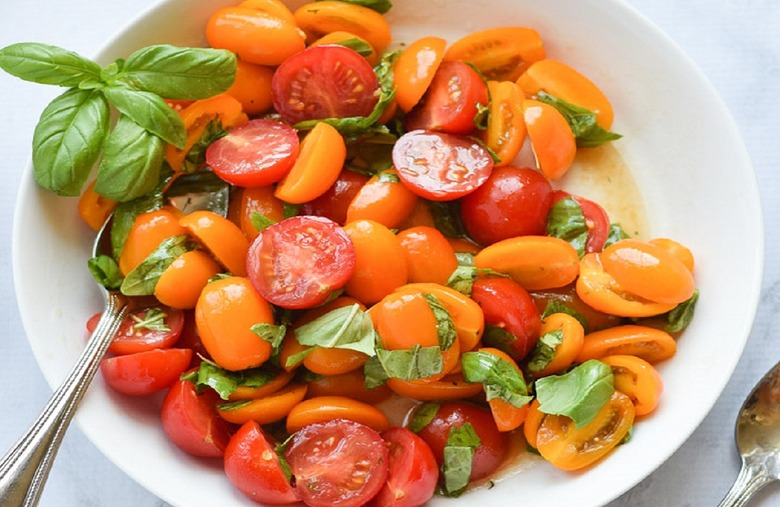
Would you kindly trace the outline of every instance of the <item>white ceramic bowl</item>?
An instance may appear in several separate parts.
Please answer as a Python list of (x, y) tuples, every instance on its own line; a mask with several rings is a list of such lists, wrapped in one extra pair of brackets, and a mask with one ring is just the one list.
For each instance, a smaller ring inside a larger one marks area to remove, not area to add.
[[(666, 386), (661, 405), (652, 416), (636, 425), (633, 439), (596, 467), (577, 474), (561, 472), (544, 463), (533, 463), (490, 489), (478, 490), (457, 500), (436, 499), (430, 504), (503, 506), (522, 497), (542, 506), (570, 506), (574, 494), (580, 507), (604, 505), (649, 475), (689, 437), (719, 397), (741, 354), (756, 310), (763, 264), (763, 229), (757, 189), (748, 156), (730, 115), (705, 79), (678, 47), (638, 13), (619, 0), (502, 0), (430, 1), (396, 0), (390, 15), (396, 41), (412, 42), (418, 36), (436, 34), (452, 40), (477, 29), (506, 25), (534, 26), (543, 36), (549, 56), (566, 61), (597, 82), (612, 100), (616, 115), (614, 129), (625, 136), (614, 145), (632, 175), (645, 203), (618, 209), (614, 196), (626, 191), (622, 184), (600, 187), (612, 217), (646, 216), (649, 236), (670, 236), (689, 246), (696, 256), (696, 277), (701, 296), (692, 326), (681, 337), (677, 356), (659, 367)], [(32, 350), (52, 387), (63, 379), (83, 347), (85, 319), (101, 308), (102, 301), (85, 266), (93, 235), (77, 218), (74, 199), (60, 199), (36, 187), (29, 167), (19, 195), (14, 227), (13, 266), (20, 311)], [(98, 375), (76, 416), (81, 429), (107, 457), (146, 488), (173, 505), (192, 507), (257, 505), (234, 490), (223, 475), (220, 461), (194, 460), (167, 443), (158, 418), (159, 400), (134, 400), (109, 391)], [(104, 64), (152, 42), (203, 46), (202, 30), (210, 11), (237, 0), (165, 0), (141, 16), (106, 46), (101, 55)], [(731, 196), (726, 205), (721, 196)]]

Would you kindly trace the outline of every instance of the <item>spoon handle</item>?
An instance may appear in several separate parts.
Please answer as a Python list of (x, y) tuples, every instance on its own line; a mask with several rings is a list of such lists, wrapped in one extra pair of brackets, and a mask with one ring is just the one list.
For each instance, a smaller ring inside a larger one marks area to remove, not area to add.
[(718, 507), (741, 507), (747, 505), (753, 495), (766, 485), (776, 480), (776, 478), (768, 474), (765, 467), (759, 463), (750, 465), (743, 462), (742, 466), (736, 480)]
[(54, 393), (45, 407), (29, 429), (6, 454), (0, 462), (0, 504), (4, 507), (33, 507), (37, 504), (51, 467), (65, 432), (75, 412), (75, 408), (81, 400), (103, 357), (124, 318), (128, 308), (126, 298), (119, 293), (109, 292), (104, 312), (81, 355), (66, 379)]

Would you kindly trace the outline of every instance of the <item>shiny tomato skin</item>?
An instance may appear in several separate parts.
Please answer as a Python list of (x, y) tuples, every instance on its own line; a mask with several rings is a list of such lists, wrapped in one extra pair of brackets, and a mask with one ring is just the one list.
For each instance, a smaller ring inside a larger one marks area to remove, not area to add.
[(552, 187), (547, 179), (540, 173), (532, 169), (507, 166), (495, 168), (485, 183), (473, 192), (463, 198), (461, 205), (461, 215), (467, 231), (472, 238), (484, 246), (509, 238), (525, 235), (546, 235), (547, 219), (552, 202)]
[(298, 155), (299, 141), (297, 133), (293, 128), (278, 121), (255, 118), (233, 129), (225, 136), (212, 143), (206, 150), (206, 160), (209, 167), (222, 179), (234, 185), (244, 187), (259, 187), (269, 185), (282, 179), (291, 169)]
[(419, 103), (410, 111), (405, 120), (406, 130), (424, 129), (464, 135), (471, 133), (476, 129), (474, 119), (478, 112), (477, 104), (488, 106), (488, 89), (481, 77), (471, 66), (459, 61), (445, 61), (440, 64), (427, 91)]
[[(158, 348), (168, 348), (175, 344), (181, 335), (185, 320), (183, 311), (165, 307), (162, 311), (166, 314), (162, 322), (169, 330), (157, 330), (144, 327), (136, 328), (138, 321), (132, 317), (142, 320), (150, 308), (136, 309), (129, 314), (122, 323), (109, 348), (111, 354), (122, 355), (151, 350)], [(86, 325), (88, 332), (93, 333), (102, 314), (98, 313), (90, 318)]]
[(481, 444), (475, 451), (470, 479), (475, 480), (486, 477), (496, 470), (504, 460), (507, 452), (509, 441), (507, 435), (499, 431), (489, 410), (465, 402), (455, 401), (441, 404), (436, 414), (432, 419), (418, 434), (431, 448), (440, 466), (443, 459), (443, 451), (446, 445), (451, 429), (462, 426), (466, 423), (470, 423), (480, 439)]
[(393, 147), (392, 158), (398, 175), (404, 185), (420, 197), (436, 201), (447, 201), (462, 197), (476, 190), (488, 180), (493, 169), (493, 160), (483, 147), (471, 139), (446, 133), (423, 130), (412, 130), (401, 136)]
[(432, 450), (423, 439), (406, 428), (400, 427), (392, 427), (381, 433), (388, 449), (388, 474), (386, 483), (380, 491), (367, 505), (371, 507), (415, 507), (423, 504), (431, 498), (435, 491), (439, 474), (437, 462)]
[(283, 472), (271, 437), (265, 433), (261, 426), (254, 421), (250, 420), (239, 428), (230, 440), (225, 450), (224, 463), (225, 473), (232, 484), (240, 491), (255, 501), (270, 504), (289, 504), (299, 501), (298, 495), (286, 478)]
[(300, 214), (326, 217), (341, 225), (345, 225), (347, 220), (347, 211), (352, 200), (364, 184), (369, 180), (368, 176), (349, 170), (342, 170), (337, 180), (326, 193), (315, 199), (306, 203), (301, 206)]
[(276, 70), (272, 80), (273, 100), (275, 109), (280, 113), (284, 121), (293, 124), (301, 121), (328, 118), (342, 118), (360, 116), (368, 116), (372, 111), (378, 99), (375, 93), (378, 87), (377, 79), (370, 64), (354, 50), (338, 45), (322, 45), (311, 47), (296, 54), (284, 61)]
[(355, 266), (355, 249), (349, 237), (339, 225), (327, 218), (312, 216), (295, 216), (268, 227), (257, 236), (250, 247), (247, 258), (247, 272), (252, 283), (261, 296), (272, 304), (291, 309), (309, 308), (325, 302), (333, 291), (342, 287), (348, 280)]
[(541, 318), (534, 301), (530, 294), (520, 284), (509, 278), (485, 278), (474, 281), (472, 293), (472, 299), (480, 305), (484, 313), (486, 325), (500, 328), (509, 333), (513, 338), (506, 342), (492, 343), (489, 336), (482, 336), (487, 345), (496, 347), (506, 352), (516, 361), (522, 360), (533, 348), (539, 337), (541, 325)]
[(100, 366), (103, 377), (107, 384), (118, 392), (131, 396), (146, 396), (162, 390), (172, 385), (189, 366), (192, 355), (192, 349), (155, 349), (148, 351), (106, 358), (101, 361)]
[(385, 443), (376, 431), (362, 424), (343, 419), (336, 419), (325, 422), (310, 424), (294, 434), (285, 454), (294, 478), (295, 488), (304, 503), (311, 507), (356, 507), (365, 504), (379, 492), (386, 482), (388, 471), (388, 455)]
[(608, 215), (602, 206), (594, 202), (583, 197), (570, 194), (562, 190), (555, 190), (553, 193), (553, 205), (559, 201), (568, 197), (573, 198), (580, 207), (586, 222), (588, 229), (588, 238), (585, 245), (585, 253), (600, 252), (603, 248), (609, 234), (610, 223)]
[(232, 431), (232, 426), (218, 415), (214, 406), (222, 401), (215, 391), (208, 389), (199, 394), (192, 383), (186, 380), (180, 379), (173, 384), (167, 392), (162, 404), (161, 413), (162, 426), (169, 439), (181, 450), (191, 455), (199, 457), (222, 457), (230, 439)]

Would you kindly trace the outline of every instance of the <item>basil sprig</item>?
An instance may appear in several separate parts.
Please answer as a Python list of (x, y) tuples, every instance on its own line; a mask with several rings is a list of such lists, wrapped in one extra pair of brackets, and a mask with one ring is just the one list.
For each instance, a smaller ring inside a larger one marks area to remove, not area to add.
[[(236, 58), (230, 51), (201, 48), (185, 48), (168, 45), (150, 46), (136, 51), (125, 60), (118, 60), (103, 68), (87, 58), (58, 47), (39, 43), (18, 43), (0, 49), (0, 69), (24, 80), (70, 88), (45, 107), (33, 136), (33, 160), (35, 181), (41, 186), (61, 195), (78, 195), (99, 157), (97, 193), (117, 201), (129, 201), (152, 190), (159, 182), (166, 142), (180, 148), (184, 148), (186, 133), (181, 118), (162, 99), (199, 99), (212, 96), (227, 90), (235, 78)], [(111, 129), (109, 103), (121, 113), (115, 126)]]
[(581, 427), (592, 421), (614, 392), (614, 373), (610, 366), (598, 360), (588, 360), (563, 375), (553, 375), (540, 378), (535, 383), (537, 398), (540, 402), (539, 411), (548, 414), (563, 415), (572, 419), (577, 427)]

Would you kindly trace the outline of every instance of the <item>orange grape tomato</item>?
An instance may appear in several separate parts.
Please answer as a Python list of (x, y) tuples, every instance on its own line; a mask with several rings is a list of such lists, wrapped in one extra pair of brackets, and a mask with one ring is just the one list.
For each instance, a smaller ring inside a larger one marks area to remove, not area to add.
[(431, 212), (428, 201), (422, 199), (418, 199), (411, 213), (398, 227), (398, 229), (403, 230), (419, 226), (435, 227), (435, 220)]
[(284, 202), (275, 196), (273, 186), (263, 186), (261, 187), (251, 187), (241, 189), (239, 203), (239, 223), (242, 231), (249, 241), (253, 240), (259, 233), (252, 220), (253, 215), (257, 213), (265, 217), (274, 223), (278, 222), (284, 219)]
[(300, 362), (295, 362), (288, 365), (289, 360), (294, 356), (311, 348), (310, 347), (300, 344), (296, 338), (292, 330), (288, 329), (288, 330), (282, 342), (279, 354), (279, 362), (281, 367), (286, 371), (295, 371), (302, 363)]
[(272, 351), (270, 344), (251, 331), (251, 327), (260, 323), (274, 324), (274, 319), (272, 306), (260, 296), (247, 278), (235, 276), (211, 282), (203, 289), (195, 308), (196, 327), (202, 342), (209, 354), (220, 367), (233, 371), (260, 366), (270, 357)]
[(624, 289), (615, 279), (604, 270), (599, 253), (591, 253), (584, 256), (580, 261), (580, 274), (576, 282), (576, 292), (579, 298), (587, 305), (601, 312), (623, 317), (647, 317), (663, 314), (673, 309), (677, 305), (656, 303), (645, 299)]
[(367, 355), (361, 352), (353, 350), (340, 348), (331, 348), (316, 347), (303, 359), (303, 364), (307, 369), (316, 374), (325, 375), (338, 375), (362, 368), (368, 359)]
[(384, 401), (390, 397), (391, 393), (390, 389), (385, 385), (370, 389), (366, 389), (365, 384), (365, 379), (362, 371), (358, 369), (346, 373), (335, 375), (320, 376), (308, 383), (308, 387), (307, 397), (330, 396), (342, 396), (373, 405)]
[(576, 361), (580, 363), (592, 359), (597, 359), (616, 354), (637, 356), (651, 363), (659, 362), (675, 356), (677, 345), (673, 337), (668, 333), (660, 329), (639, 325), (627, 324), (590, 333), (585, 335), (583, 347)]
[(516, 80), (528, 67), (532, 63), (545, 58), (545, 51), (542, 39), (536, 30), (523, 27), (501, 27), (471, 33), (452, 44), (446, 53), (445, 60), (451, 61), (456, 60), (473, 63), (488, 80)]
[(206, 25), (206, 39), (211, 47), (219, 49), (227, 49), (237, 54), (240, 59), (259, 65), (277, 66), (289, 57), (305, 49), (305, 43), (303, 35), (294, 23), (277, 14), (244, 6), (230, 6), (217, 9), (209, 18)]
[(119, 259), (119, 267), (121, 272), (126, 275), (141, 263), (150, 254), (156, 249), (163, 240), (177, 235), (186, 234), (187, 230), (179, 223), (179, 219), (173, 211), (165, 208), (159, 210), (141, 214), (135, 220), (129, 232)]
[(395, 234), (382, 224), (371, 220), (359, 220), (348, 223), (343, 229), (349, 237), (355, 249), (355, 265), (351, 276), (345, 286), (347, 294), (367, 305), (371, 305), (377, 302), (397, 288), (405, 284), (408, 279), (407, 265), (403, 249)]
[(118, 202), (102, 196), (94, 191), (96, 180), (93, 180), (87, 187), (79, 198), (78, 205), (78, 212), (83, 221), (95, 231), (99, 231), (108, 218), (116, 207)]
[[(369, 64), (374, 65), (378, 63), (380, 56), (372, 46), (365, 39), (347, 31), (336, 31), (324, 35), (309, 45), (311, 46), (335, 44), (340, 45), (345, 45), (344, 43), (351, 40), (356, 40), (366, 46), (370, 53), (362, 55), (366, 59)], [(385, 123), (381, 121), (378, 123)]]
[(472, 241), (464, 238), (447, 238), (448, 241), (453, 248), (456, 253), (469, 253), (475, 255), (481, 251), (481, 247)]
[(250, 63), (238, 59), (235, 81), (225, 93), (233, 97), (240, 102), (244, 111), (249, 115), (257, 115), (265, 112), (271, 108), (272, 104), (272, 99), (271, 82), (273, 74), (273, 69), (269, 67)]
[(239, 386), (229, 395), (229, 400), (232, 401), (263, 398), (278, 391), (290, 383), (294, 376), (294, 372), (281, 371), (275, 375), (272, 379), (262, 385), (257, 387)]
[(205, 210), (198, 210), (180, 219), (180, 224), (184, 227), (194, 236), (213, 254), (215, 258), (233, 274), (239, 276), (246, 276), (246, 259), (249, 243), (239, 227), (227, 219), (215, 213)]
[(486, 145), (495, 153), (499, 160), (494, 165), (498, 167), (510, 164), (519, 153), (523, 145), (527, 131), (524, 118), (522, 104), (524, 97), (523, 93), (513, 81), (488, 81), (488, 87), (491, 99), (489, 106), (489, 112), (487, 128), (482, 134), (482, 138)]
[(421, 292), (412, 293), (408, 292), (395, 292), (385, 297), (374, 306), (370, 312), (375, 328), (381, 339), (384, 348), (390, 350), (397, 350), (408, 349), (416, 345), (423, 347), (439, 346), (437, 330), (437, 321), (426, 299)]
[(295, 23), (295, 20), (292, 11), (280, 0), (243, 0), (238, 6), (262, 11), (270, 15), (278, 18), (284, 21), (284, 22)]
[(566, 313), (554, 313), (543, 319), (540, 334), (541, 337), (547, 333), (558, 331), (561, 333), (562, 341), (555, 349), (553, 358), (544, 368), (537, 372), (534, 372), (534, 376), (539, 377), (560, 373), (574, 363), (581, 351), (584, 345), (584, 329), (582, 325), (577, 319)]
[(651, 413), (657, 406), (663, 389), (663, 382), (659, 373), (650, 363), (639, 357), (627, 355), (612, 355), (601, 358), (601, 361), (613, 368), (615, 389), (627, 395), (634, 404), (637, 417)]
[(558, 415), (548, 415), (544, 417), (537, 433), (536, 446), (541, 456), (558, 468), (569, 471), (582, 469), (600, 460), (621, 443), (633, 425), (635, 414), (634, 406), (628, 396), (616, 391), (591, 422), (578, 428), (569, 417)]
[(536, 448), (537, 446), (537, 433), (546, 414), (545, 414), (539, 410), (540, 402), (535, 398), (528, 406), (528, 411), (523, 426), (523, 434), (529, 446)]
[(535, 302), (540, 314), (544, 314), (549, 304), (561, 304), (573, 310), (584, 318), (587, 323), (587, 331), (594, 331), (621, 324), (624, 320), (620, 317), (599, 311), (585, 303), (578, 295), (576, 289), (575, 284), (570, 284), (563, 287), (531, 292), (531, 295)]
[(402, 184), (395, 169), (389, 169), (372, 176), (355, 194), (347, 209), (346, 218), (346, 223), (358, 220), (373, 220), (389, 228), (396, 228), (412, 213), (418, 200), (418, 196)]
[(346, 145), (343, 138), (336, 128), (324, 122), (318, 122), (314, 128), (306, 135), (300, 145), (298, 156), (290, 171), (279, 183), (276, 188), (275, 196), (283, 201), (294, 204), (300, 204), (314, 199), (321, 196), (337, 181), (346, 157)]
[(302, 204), (299, 214), (319, 216), (329, 218), (340, 225), (344, 225), (347, 220), (347, 210), (353, 198), (369, 179), (369, 177), (351, 170), (346, 169), (341, 171), (335, 183), (321, 196), (309, 202)]
[(690, 249), (677, 241), (667, 238), (655, 238), (648, 241), (651, 244), (659, 247), (665, 250), (680, 261), (693, 274), (695, 264), (693, 255)]
[(483, 248), (474, 258), (474, 265), (479, 268), (489, 268), (509, 275), (527, 290), (539, 290), (562, 287), (574, 281), (577, 277), (579, 270), (579, 255), (570, 243), (556, 237), (528, 235), (503, 240)]
[(368, 42), (380, 55), (391, 42), (391, 30), (389, 24), (382, 14), (366, 7), (345, 2), (327, 0), (303, 5), (293, 13), (299, 28), (305, 32), (308, 42), (313, 42), (328, 33), (336, 31), (344, 31), (352, 33)]
[(457, 373), (448, 375), (438, 380), (433, 381), (425, 380), (413, 380), (407, 381), (394, 378), (388, 379), (387, 386), (394, 392), (399, 395), (421, 401), (448, 400), (467, 399), (478, 395), (483, 392), (483, 385), (480, 383), (468, 383), (464, 381), (461, 374)]
[(434, 75), (444, 57), (447, 41), (438, 37), (428, 36), (417, 40), (405, 47), (394, 64), (394, 76), (396, 88), (396, 100), (400, 108), (404, 111), (408, 111), (419, 102), (431, 83)]
[(609, 101), (602, 91), (589, 79), (571, 67), (559, 61), (551, 59), (543, 59), (532, 64), (518, 79), (517, 83), (527, 95), (534, 95), (543, 90), (556, 97), (592, 111), (596, 114), (597, 123), (606, 130), (610, 130), (613, 120), (613, 110)]
[(223, 270), (218, 263), (208, 254), (200, 250), (186, 252), (175, 259), (159, 278), (154, 291), (155, 297), (162, 303), (173, 308), (184, 309), (190, 309), (195, 307), (202, 290), (209, 282), (213, 278)]
[(383, 431), (389, 427), (388, 419), (383, 412), (371, 405), (350, 398), (339, 396), (322, 396), (307, 399), (296, 405), (287, 416), (286, 425), (287, 431), (291, 434), (310, 424), (330, 421), (334, 419), (346, 419), (363, 424), (377, 431)]
[(216, 405), (217, 411), (220, 416), (229, 422), (240, 425), (252, 420), (260, 424), (268, 424), (282, 420), (304, 399), (307, 389), (307, 385), (294, 383), (286, 386), (264, 397), (248, 400), (239, 400), (233, 405)]
[[(499, 398), (495, 398), (488, 401), (490, 409), (497, 427), (502, 432), (512, 431), (524, 423), (528, 413), (528, 405), (517, 407)], [(490, 347), (483, 347), (478, 351), (494, 355), (507, 362), (523, 377), (523, 374), (516, 362), (506, 353), (498, 349)]]
[(532, 99), (524, 99), (523, 104), (523, 114), (528, 134), (538, 166), (544, 175), (550, 180), (556, 180), (563, 176), (572, 165), (577, 151), (576, 142), (571, 128), (566, 120), (560, 112), (552, 106)]
[(446, 285), (448, 279), (458, 265), (454, 250), (442, 233), (433, 227), (419, 226), (400, 231), (397, 236), (405, 253), (408, 269), (408, 276), (409, 282), (431, 282)]

